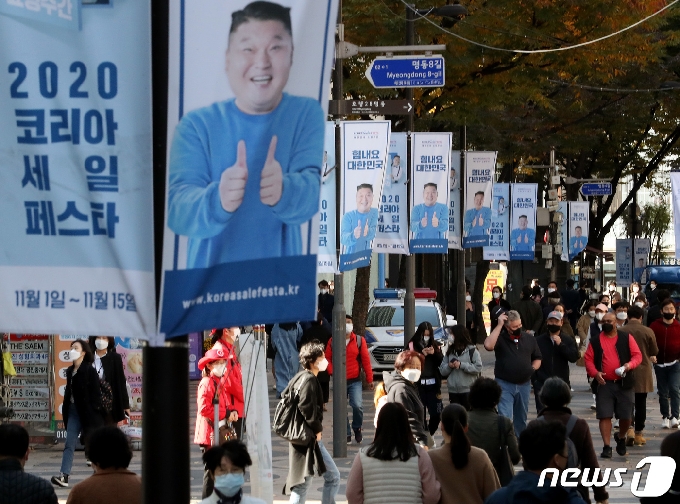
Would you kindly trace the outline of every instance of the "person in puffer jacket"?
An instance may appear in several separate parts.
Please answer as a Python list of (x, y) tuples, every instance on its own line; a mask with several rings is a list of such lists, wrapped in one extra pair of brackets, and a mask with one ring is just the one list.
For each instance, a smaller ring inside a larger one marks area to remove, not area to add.
[(472, 344), (468, 330), (462, 326), (457, 325), (450, 328), (454, 338), (449, 340), (448, 350), (439, 368), (441, 375), (446, 378), (450, 404), (460, 404), (470, 411), (469, 397), (470, 385), (481, 375), (482, 367), (481, 355), (476, 346)]

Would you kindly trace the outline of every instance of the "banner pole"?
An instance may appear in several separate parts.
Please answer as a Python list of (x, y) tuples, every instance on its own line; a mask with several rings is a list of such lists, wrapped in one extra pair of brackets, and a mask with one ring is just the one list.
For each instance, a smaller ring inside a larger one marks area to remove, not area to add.
[[(456, 323), (465, 325), (466, 310), (465, 307), (466, 288), (465, 281), (465, 250), (462, 245), (463, 234), (463, 226), (466, 203), (465, 198), (467, 173), (466, 170), (466, 125), (460, 126), (460, 184), (459, 224), (461, 231), (461, 249), (457, 251), (456, 278), (457, 291), (456, 302), (457, 302), (456, 317)], [(475, 335), (472, 341), (477, 341)]]

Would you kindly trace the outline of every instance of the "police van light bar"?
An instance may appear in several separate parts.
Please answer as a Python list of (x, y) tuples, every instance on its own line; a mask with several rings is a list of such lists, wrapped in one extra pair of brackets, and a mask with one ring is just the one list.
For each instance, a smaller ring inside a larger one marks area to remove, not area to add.
[(417, 299), (436, 299), (437, 295), (437, 291), (427, 288), (418, 288), (414, 289), (414, 297)]
[(385, 288), (381, 289), (377, 288), (374, 291), (374, 299), (403, 299), (405, 296), (405, 290), (401, 289), (397, 289)]

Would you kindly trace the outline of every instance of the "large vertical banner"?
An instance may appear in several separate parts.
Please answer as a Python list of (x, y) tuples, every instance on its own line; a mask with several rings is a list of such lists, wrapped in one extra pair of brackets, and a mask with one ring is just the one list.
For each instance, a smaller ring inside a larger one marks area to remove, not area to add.
[(449, 214), (448, 248), (453, 249), (462, 250), (461, 235), (460, 200), (460, 184), (465, 175), (461, 173), (460, 164), (460, 151), (452, 151), (451, 165), (449, 185), (450, 189)]
[[(146, 339), (155, 332), (155, 298), (153, 242), (150, 41), (150, 0), (119, 0), (109, 9), (82, 7), (82, 30), (54, 22), (61, 14), (74, 20), (80, 10), (80, 1), (1, 1), (0, 17), (0, 163), (0, 323), (2, 330), (23, 333), (127, 334)], [(16, 9), (25, 10), (26, 17), (19, 18)]]
[(680, 260), (680, 171), (672, 171), (670, 174), (672, 191), (673, 219), (674, 238), (675, 246), (675, 258)]
[(634, 256), (633, 277), (634, 281), (640, 283), (642, 275), (648, 263), (651, 252), (651, 240), (647, 238), (642, 239), (634, 239)]
[(536, 229), (537, 184), (512, 184), (512, 189), (511, 193), (512, 203), (510, 222), (511, 229), (510, 234), (510, 260), (533, 260), (535, 255)]
[(410, 221), (410, 250), (414, 253), (446, 253), (448, 249), (449, 211), (449, 189), (451, 157), (452, 133), (412, 133), (412, 192), (411, 197), (412, 205)]
[(570, 262), (586, 248), (588, 242), (589, 220), (589, 202), (569, 202), (569, 236), (568, 257)]
[(81, 4), (92, 3), (92, 0), (88, 1), (78, 0), (0, 0), (0, 15), (5, 14), (12, 16), (23, 18), (40, 23), (46, 23), (62, 29), (81, 30)]
[(633, 257), (633, 248), (631, 239), (616, 239), (616, 282), (619, 287), (627, 287), (633, 282), (633, 271), (632, 267)]
[(506, 261), (510, 259), (509, 249), (510, 227), (510, 184), (504, 183), (494, 183), (492, 189), (491, 220), (489, 246), (483, 247), (483, 259), (487, 260)]
[(315, 309), (319, 214), (326, 112), (333, 54), (337, 0), (280, 0), (273, 2), (238, 0), (171, 0), (169, 69), (167, 209), (163, 261), (163, 275), (160, 334), (168, 337), (209, 328), (314, 318)]
[(324, 143), (325, 147), (322, 168), (322, 178), (318, 244), (317, 267), (317, 273), (335, 273), (337, 257), (336, 246), (336, 172), (337, 168), (335, 152), (335, 122), (326, 122)]
[(409, 254), (407, 216), (407, 133), (401, 132), (399, 133), (391, 133), (388, 154), (384, 186), (381, 200), (378, 226), (374, 244), (378, 252), (397, 254)]
[(390, 134), (390, 121), (347, 121), (341, 123), (342, 143), (342, 161), (343, 167), (342, 180), (343, 197), (341, 209), (342, 216), (340, 225), (341, 251), (339, 262), (339, 271), (346, 271), (369, 265), (379, 217), (379, 203), (381, 199)]
[(496, 152), (481, 152), (467, 151), (465, 158), (466, 163), (465, 170), (465, 181), (466, 185), (465, 192), (465, 209), (463, 225), (463, 248), (483, 247), (489, 245), (491, 222), (491, 192), (495, 174)]
[(562, 219), (558, 226), (558, 240), (557, 244), (561, 247), (560, 259), (565, 262), (569, 262), (569, 228), (570, 230), (569, 221), (569, 202), (563, 201), (558, 202), (558, 212), (562, 217)]

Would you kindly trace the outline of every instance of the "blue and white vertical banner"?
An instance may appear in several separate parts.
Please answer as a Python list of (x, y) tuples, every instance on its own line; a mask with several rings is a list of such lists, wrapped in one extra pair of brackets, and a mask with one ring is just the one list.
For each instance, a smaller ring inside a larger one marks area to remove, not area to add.
[(510, 258), (509, 248), (510, 228), (510, 184), (504, 183), (494, 183), (492, 189), (491, 222), (490, 231), (489, 246), (483, 247), (483, 260), (508, 261)]
[(680, 259), (680, 171), (671, 171), (670, 176), (671, 180), (673, 213), (672, 220), (674, 232), (675, 254), (675, 259)]
[(383, 187), (391, 129), (389, 121), (346, 121), (341, 123), (342, 153), (342, 190), (340, 235), (341, 239), (341, 252), (339, 260), (339, 271), (346, 271), (369, 265), (378, 225), (379, 209)]
[(453, 249), (462, 250), (461, 235), (460, 185), (463, 175), (460, 168), (460, 151), (452, 151), (451, 166), (449, 182), (450, 191), (449, 208), (449, 221), (448, 244), (448, 249)]
[[(4, 332), (43, 334), (118, 334), (145, 339), (156, 333), (152, 191), (150, 0), (118, 0), (111, 9), (82, 8), (82, 31), (42, 18), (64, 15), (67, 2), (10, 2), (2, 0), (0, 12), (0, 151), (0, 326)], [(33, 14), (21, 17), (9, 8), (21, 5)], [(73, 0), (71, 15), (76, 16), (80, 8)]]
[(385, 177), (385, 181), (381, 200), (378, 226), (374, 244), (377, 252), (396, 254), (409, 254), (408, 244), (407, 207), (407, 134), (403, 132), (391, 133)]
[(321, 201), (320, 206), (319, 229), (317, 264), (317, 273), (335, 273), (337, 269), (336, 230), (336, 177), (335, 132), (336, 126), (334, 122), (326, 122), (324, 155), (322, 169)]
[(511, 230), (510, 233), (510, 260), (533, 260), (535, 255), (536, 227), (537, 189), (537, 184), (522, 184), (512, 184), (511, 191), (512, 205), (510, 221)]
[(92, 3), (82, 0), (0, 0), (0, 15), (7, 15), (28, 20), (31, 22), (42, 23), (63, 29), (77, 30), (81, 30), (81, 1), (83, 4)]
[(569, 262), (569, 202), (563, 201), (558, 202), (558, 208), (557, 213), (561, 214), (562, 219), (558, 226), (558, 240), (557, 242), (561, 247), (560, 259), (565, 262)]
[(571, 261), (586, 248), (588, 242), (589, 220), (589, 201), (579, 202), (569, 202), (569, 245), (568, 249), (569, 257), (569, 261)]
[(631, 239), (616, 239), (616, 281), (618, 286), (623, 287), (627, 287), (633, 282), (633, 270), (632, 266), (633, 258), (633, 247)]
[(169, 33), (168, 164), (166, 227), (164, 235), (162, 301), (159, 333), (165, 338), (209, 328), (293, 320), (310, 320), (315, 316), (317, 255), (319, 240), (319, 213), (326, 115), (333, 55), (337, 0), (279, 0), (271, 3), (242, 0), (171, 0)]
[(642, 275), (648, 263), (651, 252), (651, 240), (647, 238), (639, 238), (634, 240), (634, 267), (633, 271), (634, 281), (640, 283)]
[(451, 158), (452, 134), (447, 132), (441, 133), (412, 133), (412, 192), (411, 196), (412, 206), (410, 220), (410, 249), (412, 253), (446, 253), (448, 249), (449, 211), (449, 189)]
[(463, 248), (485, 247), (489, 245), (491, 221), (491, 195), (492, 185), (495, 179), (495, 168), (497, 152), (467, 151), (465, 158), (466, 164), (465, 169), (465, 209), (463, 225)]

